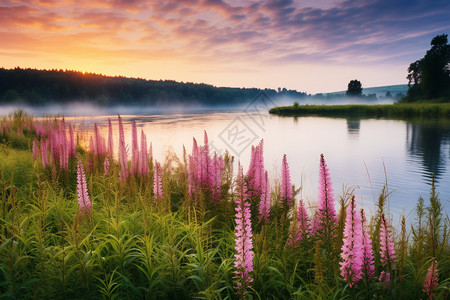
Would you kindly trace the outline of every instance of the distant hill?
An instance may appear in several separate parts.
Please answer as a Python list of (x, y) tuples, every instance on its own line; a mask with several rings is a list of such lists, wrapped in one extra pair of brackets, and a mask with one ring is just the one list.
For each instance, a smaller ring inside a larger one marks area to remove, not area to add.
[[(404, 96), (407, 94), (408, 88), (409, 88), (407, 84), (402, 84), (404, 85), (395, 85), (383, 86), (364, 88), (363, 89), (362, 93), (366, 95), (375, 94), (377, 98), (378, 97), (385, 97), (387, 92), (391, 92), (389, 93), (394, 97), (401, 94)], [(346, 91), (337, 91), (339, 92), (328, 93), (331, 94), (345, 94)]]
[(295, 90), (280, 89), (276, 90), (272, 89), (218, 87), (201, 83), (179, 82), (168, 80), (148, 80), (136, 78), (114, 77), (97, 74), (66, 70), (48, 70), (26, 69), (19, 68), (11, 69), (0, 68), (0, 104), (8, 104), (23, 103), (31, 105), (60, 104), (69, 103), (75, 101), (103, 105), (143, 105), (148, 106), (155, 105), (190, 104), (213, 105), (233, 105), (246, 103), (252, 100), (263, 92), (268, 96), (274, 98), (287, 96), (295, 100), (306, 97), (306, 93), (299, 92)]

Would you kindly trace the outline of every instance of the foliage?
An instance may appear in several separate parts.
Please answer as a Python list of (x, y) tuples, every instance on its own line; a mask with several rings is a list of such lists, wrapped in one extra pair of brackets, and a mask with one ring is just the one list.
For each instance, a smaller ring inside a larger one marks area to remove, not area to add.
[(431, 49), (428, 50), (423, 58), (411, 63), (408, 68), (408, 73), (407, 77), (410, 88), (406, 97), (402, 99), (402, 102), (415, 102), (421, 100), (428, 99), (428, 101), (435, 101), (442, 98), (442, 101), (450, 102), (450, 44), (448, 44), (447, 34), (435, 36), (431, 42)]
[[(316, 211), (301, 201), (287, 213), (282, 209), (280, 184), (271, 185), (270, 219), (251, 218), (250, 201), (266, 201), (258, 196), (247, 197), (251, 173), (245, 177), (241, 168), (237, 180), (233, 175), (233, 159), (228, 154), (223, 157), (220, 180), (220, 197), (213, 198), (208, 180), (195, 182), (198, 189), (194, 196), (189, 191), (190, 181), (195, 173), (189, 175), (188, 153), (181, 159), (169, 155), (159, 163), (162, 194), (156, 201), (153, 189), (154, 160), (149, 155), (148, 172), (130, 174), (125, 180), (120, 178), (121, 164), (110, 156), (108, 172), (104, 172), (103, 157), (95, 157), (93, 151), (77, 146), (76, 158), (70, 158), (67, 169), (59, 169), (53, 164), (44, 166), (39, 158), (32, 155), (32, 140), (37, 137), (35, 121), (28, 116), (18, 114), (1, 119), (4, 127), (0, 137), (6, 141), (0, 149), (0, 299), (223, 299), (363, 299), (416, 299), (432, 295), (442, 300), (449, 296), (450, 260), (448, 241), (449, 218), (442, 209), (439, 197), (433, 185), (428, 206), (420, 199), (417, 209), (417, 219), (410, 244), (393, 234), (391, 240), (405, 250), (398, 253), (398, 258), (404, 255), (404, 266), (390, 267), (390, 283), (378, 281), (386, 256), (379, 253), (380, 247), (392, 257), (393, 245), (378, 246), (378, 257), (374, 251), (375, 277), (364, 269), (362, 279), (346, 282), (338, 270), (341, 256), (350, 270), (357, 266), (349, 260), (354, 253), (370, 247), (370, 238), (365, 230), (371, 230), (373, 243), (383, 235), (388, 242), (394, 229), (386, 222), (377, 230), (377, 225), (384, 214), (387, 191), (382, 190), (377, 213), (367, 226), (364, 215), (357, 212), (354, 196), (343, 194), (339, 209), (332, 209), (331, 176), (322, 156), (320, 160), (323, 217), (329, 219), (320, 226), (331, 226), (333, 231), (322, 227), (316, 235), (311, 229)], [(198, 148), (207, 149), (206, 145), (197, 147), (197, 158), (205, 165), (199, 168), (200, 176), (214, 164), (209, 153)], [(27, 148), (8, 142), (22, 128)], [(268, 176), (262, 164), (262, 141), (254, 154), (261, 174)], [(90, 211), (83, 214), (77, 200), (88, 192)], [(91, 158), (93, 166), (82, 175), (81, 165), (87, 165)], [(292, 187), (293, 203), (299, 191)], [(348, 196), (352, 199), (351, 206), (345, 208)], [(345, 254), (341, 250), (343, 236), (347, 240), (344, 244)], [(335, 219), (345, 222), (341, 229)], [(323, 234), (328, 234), (329, 240), (323, 241)], [(355, 246), (355, 240), (364, 245)], [(364, 254), (364, 260), (373, 258)]]
[(362, 92), (362, 86), (361, 82), (355, 79), (356, 80), (351, 80), (348, 85), (348, 87), (346, 93), (347, 96), (361, 96)]
[(136, 78), (112, 77), (99, 74), (81, 72), (66, 70), (44, 70), (15, 68), (11, 69), (0, 68), (0, 103), (12, 104), (20, 101), (32, 105), (41, 105), (55, 103), (62, 104), (74, 101), (91, 103), (101, 105), (116, 105), (125, 103), (129, 105), (147, 105), (164, 104), (189, 103), (207, 105), (239, 104), (253, 99), (263, 92), (272, 97), (288, 96), (298, 99), (304, 97), (306, 93), (283, 89), (276, 90), (270, 89), (218, 87), (202, 83), (178, 82), (170, 80), (148, 80)]
[(439, 104), (435, 103), (423, 103), (419, 104), (415, 103), (402, 104), (382, 105), (305, 105), (296, 107), (292, 106), (276, 107), (269, 110), (270, 114), (275, 114), (283, 116), (296, 116), (315, 115), (337, 117), (353, 117), (398, 118), (450, 118), (450, 104), (444, 103)]

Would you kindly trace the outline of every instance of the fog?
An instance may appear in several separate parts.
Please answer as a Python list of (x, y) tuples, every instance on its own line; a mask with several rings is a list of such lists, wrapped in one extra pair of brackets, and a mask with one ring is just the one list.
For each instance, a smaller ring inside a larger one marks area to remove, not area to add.
[(238, 105), (220, 105), (208, 106), (197, 104), (170, 104), (170, 103), (154, 106), (156, 105), (124, 105), (104, 106), (82, 102), (73, 102), (61, 105), (59, 104), (53, 104), (42, 106), (32, 106), (24, 104), (6, 105), (0, 106), (0, 116), (8, 115), (20, 109), (36, 117), (57, 116), (69, 116), (73, 117), (80, 116), (95, 117), (93, 116), (118, 114), (125, 115), (153, 115), (205, 113), (210, 112), (237, 112), (249, 109), (268, 110), (273, 107), (278, 106), (286, 106), (293, 105), (296, 101), (301, 105), (328, 105), (351, 104), (391, 104), (395, 101), (390, 98), (373, 99), (354, 97), (340, 97), (328, 99), (320, 99), (312, 97), (299, 98), (285, 97), (281, 97), (273, 99), (268, 97), (260, 100), (258, 97), (250, 101), (246, 101)]

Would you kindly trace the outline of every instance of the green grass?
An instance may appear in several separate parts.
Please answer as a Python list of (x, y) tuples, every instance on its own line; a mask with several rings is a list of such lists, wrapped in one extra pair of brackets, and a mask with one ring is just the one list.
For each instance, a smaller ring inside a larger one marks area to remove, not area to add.
[(305, 116), (312, 115), (334, 117), (351, 117), (374, 118), (450, 118), (450, 103), (430, 104), (432, 103), (424, 103), (420, 104), (403, 104), (381, 105), (315, 105), (291, 106), (277, 107), (270, 109), (269, 113), (284, 116)]
[[(101, 168), (93, 170), (86, 175), (89, 194), (93, 203), (91, 215), (80, 215), (77, 201), (75, 159), (86, 161), (90, 153), (78, 149), (77, 158), (70, 161), (68, 171), (56, 171), (50, 167), (44, 169), (39, 160), (33, 161), (31, 150), (8, 142), (18, 129), (11, 123), (10, 131), (3, 133), (0, 151), (0, 299), (237, 299), (234, 263), (235, 256), (234, 225), (235, 212), (232, 189), (234, 183), (224, 173), (222, 198), (212, 206), (208, 194), (201, 194), (199, 203), (193, 203), (187, 195), (187, 166), (183, 159), (168, 155), (163, 165), (165, 195), (162, 201), (155, 202), (152, 195), (152, 178), (132, 177), (125, 183), (119, 181), (119, 164), (112, 162), (110, 175), (102, 174)], [(275, 184), (272, 190), (271, 222), (262, 224), (253, 219), (254, 268), (252, 285), (248, 292), (246, 299), (410, 299), (425, 298), (422, 288), (433, 250), (436, 256), (441, 281), (436, 291), (437, 299), (448, 297), (450, 290), (450, 254), (448, 246), (449, 217), (439, 211), (439, 198), (433, 191), (429, 208), (419, 201), (417, 222), (408, 242), (396, 238), (397, 248), (407, 247), (407, 256), (398, 256), (404, 263), (392, 273), (393, 284), (382, 284), (375, 278), (351, 290), (339, 274), (339, 254), (341, 243), (341, 233), (328, 242), (330, 249), (319, 246), (322, 242), (312, 235), (296, 246), (287, 246), (291, 220), (294, 215), (285, 211), (279, 203), (279, 185)], [(372, 235), (376, 236), (379, 217), (383, 212), (388, 192), (384, 189), (380, 196), (377, 213), (370, 222)], [(337, 204), (341, 224), (349, 196), (345, 193)], [(20, 136), (29, 144), (34, 135), (32, 131)], [(433, 217), (433, 229), (429, 230), (427, 219)]]

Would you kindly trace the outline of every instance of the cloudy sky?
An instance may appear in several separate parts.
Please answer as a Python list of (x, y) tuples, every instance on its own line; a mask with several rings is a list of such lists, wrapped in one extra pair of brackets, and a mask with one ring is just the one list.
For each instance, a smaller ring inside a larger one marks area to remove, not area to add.
[(202, 82), (220, 86), (272, 88), (283, 87), (311, 93), (344, 90), (351, 79), (359, 79), (365, 87), (406, 83), (407, 68), (410, 63), (422, 57), (430, 46), (431, 39), (438, 34), (450, 34), (450, 0), (362, 0), (347, 1), (327, 0), (268, 0), (264, 1), (210, 0), (149, 1), (141, 0), (0, 0), (0, 65), (6, 68), (19, 67), (70, 69), (113, 75), (119, 75), (152, 79), (170, 79), (187, 82)]

